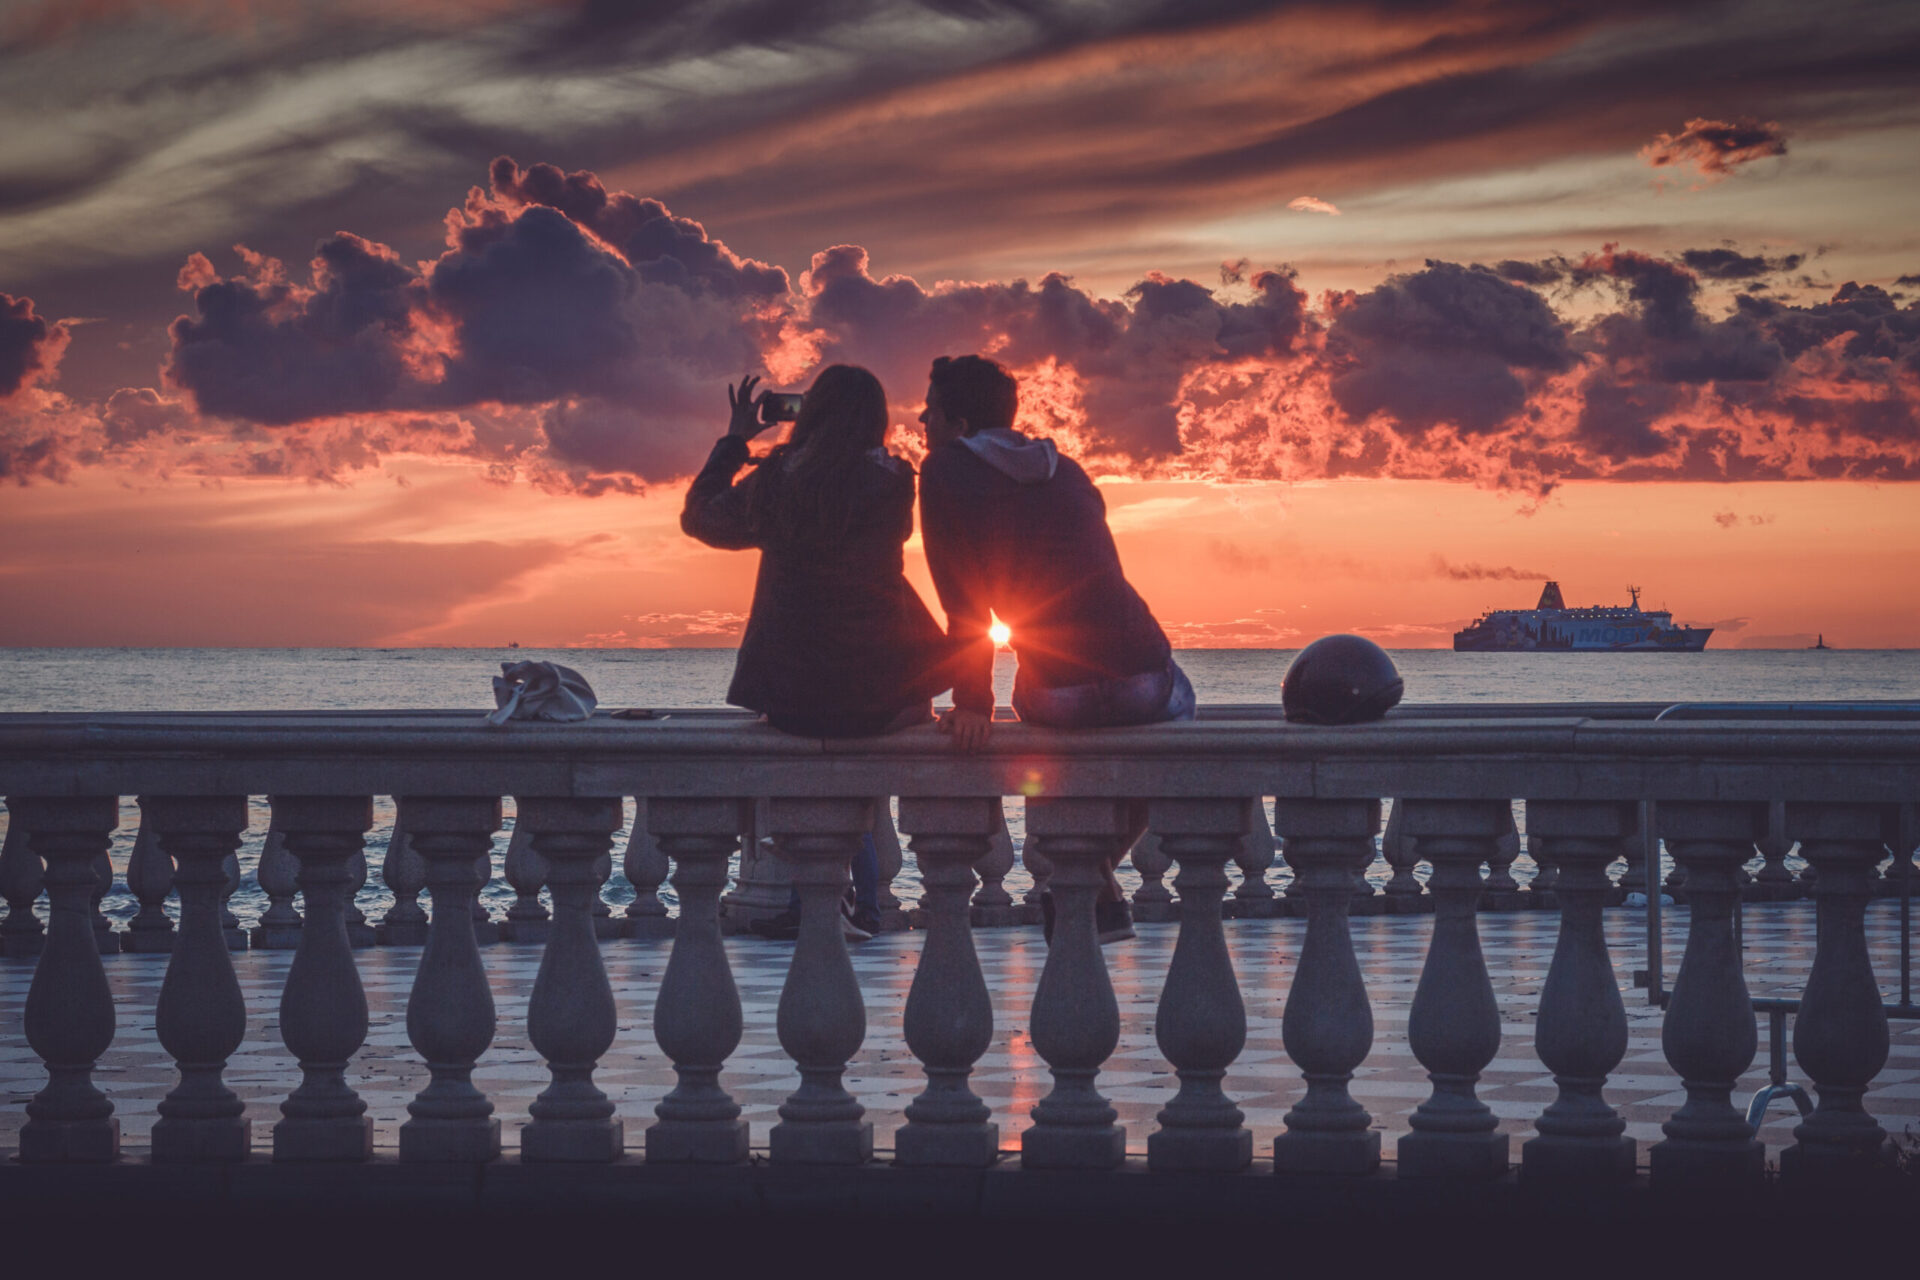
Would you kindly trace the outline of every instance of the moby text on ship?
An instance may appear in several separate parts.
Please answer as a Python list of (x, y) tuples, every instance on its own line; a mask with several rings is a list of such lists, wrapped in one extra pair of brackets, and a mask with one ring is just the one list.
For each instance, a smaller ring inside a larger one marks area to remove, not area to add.
[(1697, 652), (1704, 649), (1714, 628), (1674, 625), (1670, 611), (1647, 611), (1640, 609), (1639, 588), (1630, 586), (1631, 605), (1567, 608), (1557, 582), (1548, 581), (1534, 609), (1491, 611), (1454, 635), (1453, 650), (1472, 652)]

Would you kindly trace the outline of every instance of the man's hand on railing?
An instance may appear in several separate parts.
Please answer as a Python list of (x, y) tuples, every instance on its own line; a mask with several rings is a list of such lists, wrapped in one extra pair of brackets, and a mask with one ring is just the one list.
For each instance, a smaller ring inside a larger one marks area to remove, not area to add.
[(991, 733), (991, 717), (978, 712), (955, 707), (946, 712), (938, 722), (939, 731), (953, 736), (955, 749), (968, 752), (980, 750), (987, 744)]

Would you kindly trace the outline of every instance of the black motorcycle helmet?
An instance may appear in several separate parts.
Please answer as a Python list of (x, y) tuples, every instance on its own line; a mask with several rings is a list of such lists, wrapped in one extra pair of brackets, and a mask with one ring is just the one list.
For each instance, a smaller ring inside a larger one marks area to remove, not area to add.
[(1404, 683), (1388, 654), (1375, 643), (1357, 635), (1335, 634), (1313, 641), (1297, 655), (1283, 680), (1282, 705), (1287, 722), (1329, 725), (1353, 724), (1379, 719), (1402, 699)]

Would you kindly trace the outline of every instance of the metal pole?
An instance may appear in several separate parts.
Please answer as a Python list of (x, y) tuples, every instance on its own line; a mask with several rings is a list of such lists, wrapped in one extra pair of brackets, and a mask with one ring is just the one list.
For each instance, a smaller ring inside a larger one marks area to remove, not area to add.
[(1644, 857), (1644, 887), (1647, 900), (1647, 981), (1648, 1003), (1663, 1008), (1666, 1001), (1663, 969), (1660, 843), (1655, 824), (1655, 804), (1651, 801), (1641, 801), (1640, 812)]

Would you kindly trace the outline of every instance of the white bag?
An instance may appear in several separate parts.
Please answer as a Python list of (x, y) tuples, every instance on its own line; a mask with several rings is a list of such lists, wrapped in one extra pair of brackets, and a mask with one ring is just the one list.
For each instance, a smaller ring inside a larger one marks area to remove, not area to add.
[(489, 724), (500, 728), (510, 719), (522, 720), (575, 721), (588, 719), (597, 703), (597, 697), (584, 677), (569, 667), (546, 661), (502, 662), (502, 675), (492, 679), (498, 709), (486, 717)]

